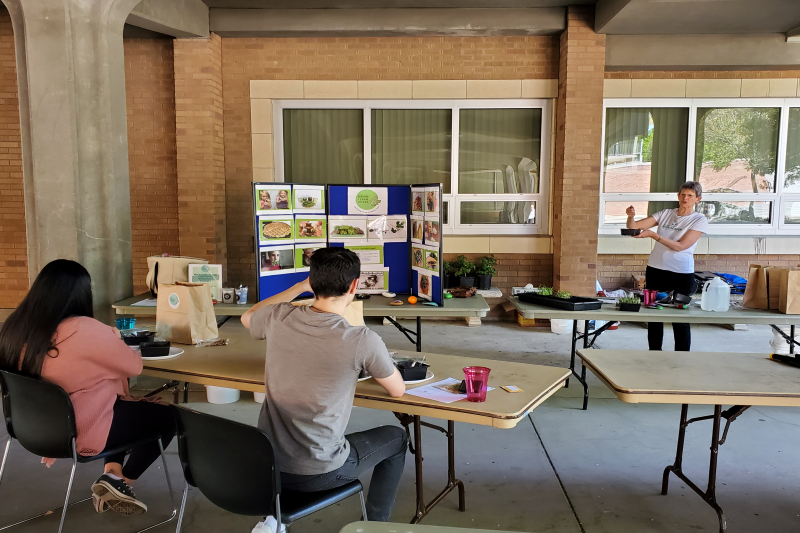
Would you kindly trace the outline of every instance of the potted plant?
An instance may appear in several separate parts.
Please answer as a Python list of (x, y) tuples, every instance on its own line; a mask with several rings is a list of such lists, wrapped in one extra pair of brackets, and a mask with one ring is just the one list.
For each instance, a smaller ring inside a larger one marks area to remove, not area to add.
[(634, 295), (617, 298), (619, 299), (617, 301), (621, 311), (638, 312), (640, 309), (640, 301), (638, 297)]
[(458, 277), (459, 286), (472, 287), (475, 283), (475, 278), (472, 274), (475, 268), (474, 264), (464, 255), (459, 255), (453, 263), (452, 265), (453, 269), (453, 275)]
[(454, 262), (444, 262), (443, 266), (444, 274), (444, 284), (445, 288), (454, 288), (458, 286), (458, 277), (454, 273)]
[(493, 255), (485, 256), (476, 264), (475, 269), (477, 285), (476, 285), (479, 290), (490, 290), (491, 286), (492, 276), (496, 274), (496, 269), (494, 268), (497, 262)]

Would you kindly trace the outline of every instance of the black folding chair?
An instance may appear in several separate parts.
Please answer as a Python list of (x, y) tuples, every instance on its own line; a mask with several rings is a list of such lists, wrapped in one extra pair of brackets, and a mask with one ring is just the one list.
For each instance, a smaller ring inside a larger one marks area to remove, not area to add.
[(196, 487), (215, 505), (227, 511), (240, 515), (261, 516), (272, 515), (277, 519), (279, 532), (282, 523), (288, 528), (295, 521), (358, 493), (360, 497), (363, 519), (367, 520), (362, 484), (357, 479), (341, 487), (324, 491), (303, 493), (281, 489), (280, 472), (270, 440), (264, 432), (258, 428), (173, 405), (178, 431), (178, 445), (180, 460), (187, 483), (183, 495), (176, 532), (180, 532), (189, 485)]
[(57, 385), (40, 380), (0, 370), (0, 386), (5, 423), (9, 436), (0, 468), (1, 483), (12, 439), (17, 439), (24, 449), (40, 457), (72, 459), (73, 463), (64, 506), (46, 512), (0, 528), (1, 531), (36, 519), (63, 508), (58, 533), (62, 531), (68, 507), (92, 499), (88, 498), (69, 504), (76, 467), (78, 463), (89, 463), (120, 452), (127, 451), (139, 445), (154, 441), (158, 442), (173, 508), (170, 518), (139, 531), (140, 533), (170, 522), (177, 514), (162, 443), (158, 434), (144, 436), (138, 440), (117, 448), (108, 450), (93, 456), (82, 456), (77, 454), (75, 445), (77, 434), (74, 410), (68, 394)]

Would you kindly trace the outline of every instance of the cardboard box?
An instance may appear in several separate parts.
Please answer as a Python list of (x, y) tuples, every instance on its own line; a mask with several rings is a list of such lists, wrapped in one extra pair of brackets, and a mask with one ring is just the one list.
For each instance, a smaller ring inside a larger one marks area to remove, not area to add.
[(194, 283), (205, 283), (209, 285), (213, 301), (222, 302), (221, 292), (222, 282), (222, 265), (216, 264), (190, 264), (188, 267), (188, 274), (189, 282)]

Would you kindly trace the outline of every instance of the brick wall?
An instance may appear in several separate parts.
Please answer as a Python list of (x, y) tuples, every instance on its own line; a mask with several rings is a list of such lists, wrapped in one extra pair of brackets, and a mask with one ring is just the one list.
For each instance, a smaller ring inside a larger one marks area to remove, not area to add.
[[(715, 255), (706, 254), (702, 255), (695, 255), (695, 271), (723, 272), (746, 277), (750, 263), (787, 267), (794, 267), (800, 265), (800, 255)], [(598, 256), (598, 279), (605, 290), (632, 286), (631, 275), (644, 276), (649, 255), (640, 255), (603, 254)]]
[(175, 91), (173, 57), (173, 41), (169, 39), (124, 39), (129, 170), (131, 195), (133, 270), (134, 293), (146, 291), (147, 256), (166, 253), (179, 255), (176, 134), (175, 129)]
[(604, 67), (605, 57), (605, 36), (596, 34), (593, 29), (593, 6), (569, 6), (567, 16), (568, 24), (560, 39), (560, 60), (558, 96), (556, 114), (556, 129), (553, 234), (553, 282), (555, 287), (581, 295), (594, 294), (597, 248), (597, 220), (599, 208), (599, 194)]
[[(174, 56), (178, 207), (181, 255), (204, 258), (223, 265), (223, 271), (227, 270), (226, 211), (226, 192), (224, 166), (223, 109), (221, 39), (213, 33), (209, 39), (179, 39), (174, 41)], [(241, 209), (249, 209), (249, 202)]]
[[(503, 298), (487, 298), (491, 311), (487, 316), (497, 318), (506, 318), (515, 316), (513, 312), (502, 311), (501, 304), (506, 301), (506, 296), (511, 294), (511, 288), (515, 286), (523, 286), (530, 282), (535, 286), (551, 286), (553, 281), (553, 256), (549, 254), (493, 254), (498, 261), (496, 267), (497, 273), (493, 276), (492, 285), (500, 289), (503, 293)], [(487, 254), (468, 254), (462, 254), (475, 263)], [(453, 261), (459, 254), (444, 254), (444, 260), (448, 262)]]
[(251, 201), (252, 159), (250, 119), (250, 80), (301, 79), (307, 80), (444, 79), (555, 79), (558, 74), (558, 37), (363, 37), (359, 38), (300, 38), (270, 39), (264, 38), (222, 39), (225, 133), (225, 163), (228, 223), (228, 272), (230, 285), (255, 283), (253, 229)]
[(28, 273), (26, 227), (23, 190), (20, 124), (14, 40), (10, 16), (5, 7), (0, 6), (0, 192), (0, 265), (0, 307), (15, 307), (27, 293), (28, 285)]

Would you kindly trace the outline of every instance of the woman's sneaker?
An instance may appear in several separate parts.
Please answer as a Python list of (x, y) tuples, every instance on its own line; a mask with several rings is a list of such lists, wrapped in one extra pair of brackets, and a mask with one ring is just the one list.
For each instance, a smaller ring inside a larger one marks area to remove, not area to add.
[(100, 497), (93, 493), (92, 496), (92, 502), (95, 509), (97, 513), (103, 513), (108, 511), (109, 507), (104, 500)]
[(130, 486), (121, 479), (115, 479), (107, 474), (102, 474), (95, 482), (92, 486), (92, 493), (99, 498), (111, 509), (123, 515), (135, 515), (144, 514), (147, 510), (147, 506), (142, 502), (137, 500)]

